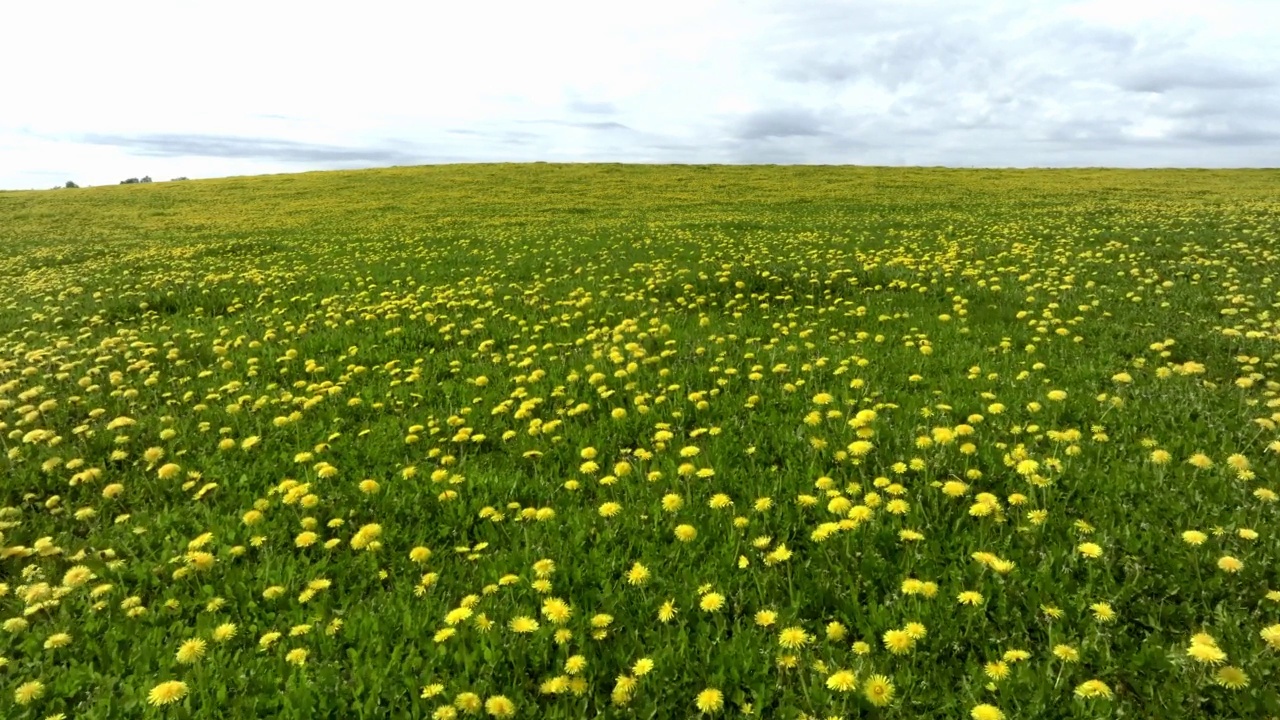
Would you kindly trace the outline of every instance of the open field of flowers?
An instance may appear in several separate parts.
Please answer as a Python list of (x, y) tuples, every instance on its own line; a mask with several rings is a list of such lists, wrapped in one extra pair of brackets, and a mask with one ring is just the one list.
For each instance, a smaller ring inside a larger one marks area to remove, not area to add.
[(1280, 716), (1280, 174), (1273, 172), (982, 171), (528, 165), (398, 169), (0, 194), (0, 716), (7, 718), (958, 718), (1252, 718)]

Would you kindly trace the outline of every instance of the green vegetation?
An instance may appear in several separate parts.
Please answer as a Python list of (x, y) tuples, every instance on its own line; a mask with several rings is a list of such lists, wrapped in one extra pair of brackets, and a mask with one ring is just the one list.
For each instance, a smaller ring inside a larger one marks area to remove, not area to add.
[(0, 194), (0, 707), (4, 718), (426, 718), (481, 717), (1042, 718), (1279, 716), (1280, 400), (1280, 173), (1273, 171), (1004, 171), (533, 164), (425, 167)]

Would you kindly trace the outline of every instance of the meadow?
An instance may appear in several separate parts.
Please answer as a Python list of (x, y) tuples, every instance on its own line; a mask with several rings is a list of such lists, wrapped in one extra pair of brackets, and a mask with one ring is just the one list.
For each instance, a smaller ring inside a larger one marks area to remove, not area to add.
[(1056, 171), (532, 164), (417, 167), (0, 194), (0, 715), (6, 718), (887, 718), (1280, 718), (1280, 515), (1280, 171)]

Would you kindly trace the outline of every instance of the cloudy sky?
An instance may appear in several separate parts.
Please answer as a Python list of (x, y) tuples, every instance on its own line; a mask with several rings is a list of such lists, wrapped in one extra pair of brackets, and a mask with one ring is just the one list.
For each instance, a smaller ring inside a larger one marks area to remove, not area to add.
[(216, 3), (61, 1), (7, 4), (0, 38), (0, 188), (45, 188), (70, 180), (95, 186), (146, 174), (158, 180), (340, 168), (474, 161), (577, 161), (995, 166), (1280, 166), (1280, 0), (720, 0), (364, 1), (348, 3), (222, 0)]

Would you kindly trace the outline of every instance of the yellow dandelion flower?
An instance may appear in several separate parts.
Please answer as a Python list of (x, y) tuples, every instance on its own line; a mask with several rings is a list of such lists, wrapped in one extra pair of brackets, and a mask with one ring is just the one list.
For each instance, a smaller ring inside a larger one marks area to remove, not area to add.
[(1070, 663), (1078, 662), (1080, 657), (1079, 652), (1075, 647), (1067, 644), (1058, 644), (1052, 650), (1053, 654), (1062, 661)]
[(206, 651), (206, 642), (197, 638), (193, 638), (182, 643), (176, 654), (176, 658), (179, 663), (186, 664), (194, 663), (203, 657)]
[(706, 612), (716, 612), (723, 608), (725, 601), (724, 596), (718, 593), (708, 593), (701, 598), (699, 604), (700, 609)]
[(1004, 713), (997, 707), (986, 703), (982, 703), (973, 707), (970, 712), (970, 717), (974, 720), (1004, 720)]
[(658, 613), (658, 618), (660, 622), (666, 623), (671, 621), (678, 612), (673, 599), (667, 599), (660, 607)]
[(888, 676), (876, 674), (869, 677), (866, 682), (863, 689), (864, 697), (875, 706), (886, 706), (891, 702), (894, 694), (894, 686)]
[(648, 568), (639, 562), (635, 562), (628, 571), (626, 576), (628, 584), (635, 586), (642, 585), (647, 582), (650, 577), (650, 572)]
[(509, 627), (513, 632), (520, 633), (531, 633), (535, 631), (539, 628), (539, 623), (533, 618), (525, 616), (519, 616), (509, 621)]
[(563, 624), (569, 620), (572, 614), (572, 607), (566, 602), (558, 598), (549, 598), (543, 602), (541, 610), (542, 614), (546, 619), (554, 624)]
[(505, 696), (497, 695), (489, 698), (485, 701), (484, 705), (486, 713), (494, 717), (501, 718), (511, 717), (515, 714), (516, 710), (515, 704)]
[(1215, 645), (1204, 643), (1193, 643), (1186, 650), (1188, 656), (1200, 663), (1212, 665), (1219, 664), (1226, 661), (1227, 657), (1226, 653)]
[(1232, 666), (1224, 666), (1217, 671), (1214, 676), (1214, 683), (1225, 688), (1232, 690), (1237, 690), (1249, 686), (1249, 680), (1248, 676), (1242, 669)]
[(779, 645), (784, 648), (789, 649), (797, 649), (809, 643), (811, 639), (807, 632), (803, 628), (797, 627), (789, 627), (782, 630), (779, 634)]
[(1114, 621), (1117, 616), (1110, 604), (1106, 603), (1096, 603), (1089, 606), (1097, 620), (1104, 623)]
[(895, 654), (905, 654), (911, 650), (915, 642), (905, 630), (895, 629), (885, 632), (882, 639), (886, 649)]
[(1102, 547), (1095, 543), (1087, 542), (1077, 546), (1077, 550), (1079, 554), (1087, 558), (1100, 558), (1103, 553)]
[(1273, 649), (1280, 649), (1280, 624), (1274, 624), (1260, 630), (1260, 637)]
[(72, 636), (67, 633), (55, 633), (47, 638), (43, 645), (45, 649), (55, 649), (64, 647), (72, 642)]
[(182, 681), (172, 680), (159, 683), (148, 692), (148, 702), (154, 706), (162, 706), (176, 702), (186, 695), (188, 691), (188, 685)]
[(837, 692), (848, 692), (857, 688), (858, 684), (858, 680), (856, 676), (852, 671), (846, 670), (838, 670), (830, 675), (826, 681), (826, 687)]
[(1080, 684), (1075, 688), (1074, 693), (1077, 697), (1085, 699), (1094, 698), (1112, 698), (1112, 689), (1102, 681), (1097, 679), (1091, 679)]
[(713, 688), (707, 688), (700, 692), (695, 699), (695, 705), (699, 712), (705, 714), (712, 714), (718, 712), (723, 706), (723, 695), (720, 690)]
[(22, 705), (28, 705), (43, 696), (45, 688), (44, 684), (38, 680), (32, 680), (19, 685), (14, 692), (14, 699), (17, 704)]

